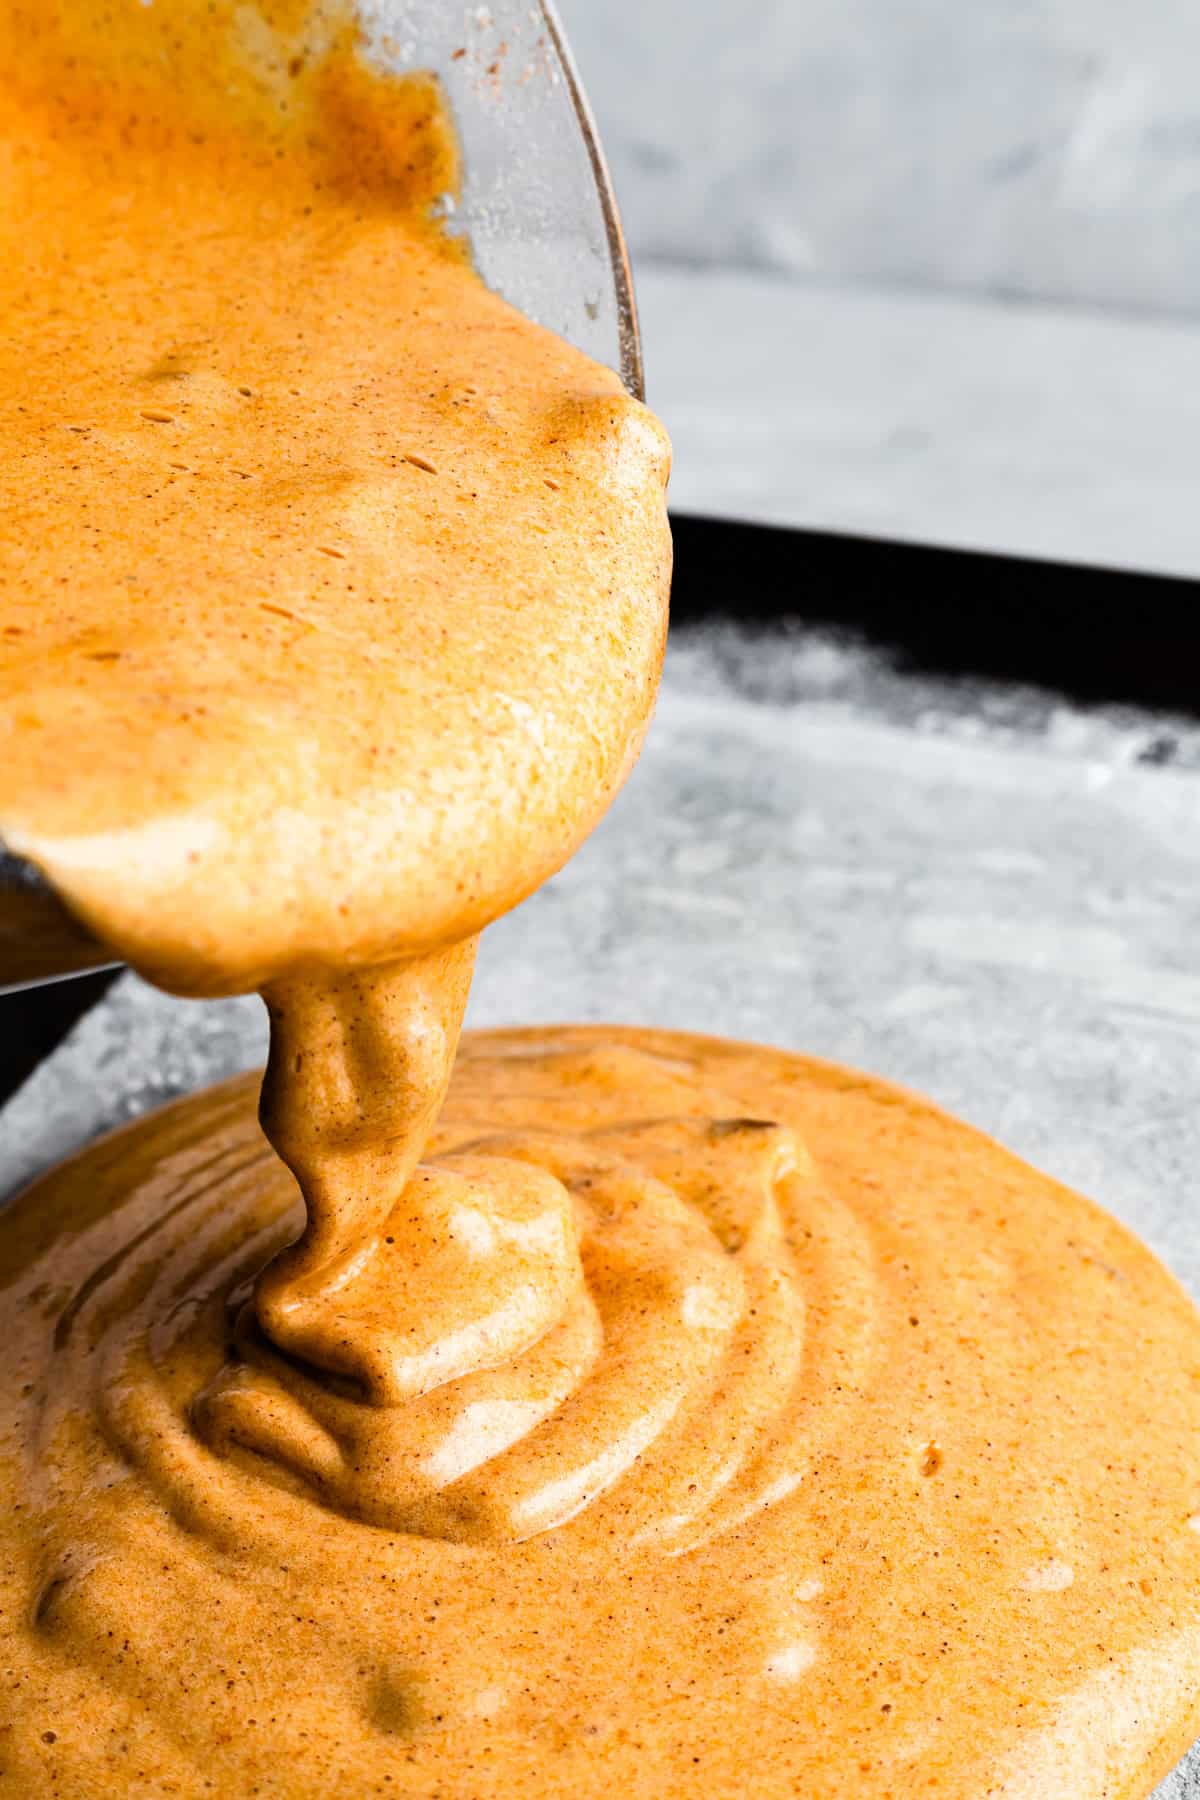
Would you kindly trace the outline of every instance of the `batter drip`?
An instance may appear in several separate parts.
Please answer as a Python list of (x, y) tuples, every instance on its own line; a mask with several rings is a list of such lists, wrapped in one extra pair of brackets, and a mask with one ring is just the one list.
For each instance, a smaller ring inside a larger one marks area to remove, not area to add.
[(478, 932), (558, 868), (599, 817), (641, 744), (661, 661), (669, 562), (663, 433), (615, 379), (490, 296), (433, 217), (459, 170), (435, 83), (370, 60), (345, 9), (315, 0), (0, 0), (0, 489), (10, 525), (2, 594), (0, 836), (41, 864), (86, 924), (152, 978), (185, 993), (263, 991), (272, 1028), (259, 1131), (249, 1081), (167, 1108), (47, 1176), (1, 1219), (0, 1790), (23, 1796), (542, 1796), (995, 1796), (1097, 1800), (1142, 1795), (1200, 1725), (1200, 1323), (1170, 1278), (1110, 1220), (956, 1122), (894, 1089), (778, 1052), (659, 1032), (502, 1033), (458, 1044)]

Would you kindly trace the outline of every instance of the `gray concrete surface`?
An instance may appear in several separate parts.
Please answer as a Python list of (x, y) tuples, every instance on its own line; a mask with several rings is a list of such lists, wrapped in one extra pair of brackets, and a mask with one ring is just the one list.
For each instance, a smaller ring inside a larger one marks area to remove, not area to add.
[(1194, 481), (1200, 332), (1200, 13), (1178, 0), (981, 0), (924, 0), (896, 7), (887, 0), (692, 0), (561, 0), (561, 9), (598, 114), (638, 270), (652, 399), (672, 426), (678, 449), (677, 506), (709, 513), (1200, 576), (1200, 534)]
[(1196, 577), (1200, 574), (1200, 509), (1196, 502), (1196, 446), (1200, 441), (1200, 322), (1132, 320), (1047, 306), (1015, 306), (973, 298), (868, 291), (837, 284), (798, 283), (740, 272), (667, 269), (649, 264), (638, 275), (651, 402), (669, 423), (677, 454), (671, 495), (677, 510), (785, 525), (815, 527)]
[(638, 259), (747, 269), (1175, 312), (1200, 308), (1200, 83), (1200, 13), (1180, 0), (976, 0), (968, 6), (945, 0), (692, 0), (560, 0), (564, 17), (598, 113)]
[[(486, 937), (472, 1009), (475, 1024), (609, 1019), (697, 1028), (786, 1044), (867, 1067), (930, 1093), (1064, 1180), (1092, 1194), (1144, 1236), (1200, 1300), (1200, 954), (1200, 727), (1134, 711), (1083, 713), (1042, 694), (901, 675), (859, 645), (814, 632), (746, 634), (712, 628), (674, 640), (658, 717), (642, 762), (608, 819), (568, 869)], [(201, 1005), (166, 1000), (129, 976), (0, 1114), (0, 1193), (114, 1121), (259, 1058), (264, 1038), (256, 1001)], [(1200, 1758), (1160, 1789), (1161, 1800), (1200, 1800)]]

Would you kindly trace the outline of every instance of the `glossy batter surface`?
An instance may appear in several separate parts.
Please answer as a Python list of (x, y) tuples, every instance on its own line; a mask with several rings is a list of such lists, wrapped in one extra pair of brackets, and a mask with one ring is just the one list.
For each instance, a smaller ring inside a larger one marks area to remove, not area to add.
[(22, 1796), (438, 1796), (944, 1796), (1132, 1800), (1200, 1727), (1200, 1323), (1169, 1277), (1112, 1222), (960, 1125), (894, 1090), (777, 1052), (650, 1032), (519, 1033), (468, 1041), (451, 1076), (479, 930), (557, 868), (595, 821), (636, 755), (658, 680), (669, 566), (663, 433), (615, 380), (487, 294), (431, 212), (458, 172), (435, 85), (373, 64), (341, 9), (306, 0), (252, 7), (215, 0), (0, 0), (0, 486), (6, 522), (0, 615), (0, 835), (42, 864), (87, 924), (154, 978), (185, 992), (262, 989), (272, 1021), (259, 1131), (250, 1081), (185, 1102), (84, 1153), (0, 1217), (0, 1791)]
[(356, 1279), (392, 1294), (388, 1362), (337, 1385), (253, 1343), (243, 1317), (252, 1276), (299, 1223), (295, 1189), (258, 1135), (248, 1079), (175, 1106), (94, 1148), (45, 1180), (5, 1219), (0, 1426), (7, 1509), (0, 1523), (5, 1718), (0, 1765), (16, 1794), (580, 1796), (992, 1796), (1085, 1800), (1146, 1794), (1200, 1723), (1200, 1329), (1182, 1292), (1114, 1222), (962, 1125), (896, 1089), (778, 1052), (672, 1034), (592, 1029), (468, 1038), (428, 1158)]

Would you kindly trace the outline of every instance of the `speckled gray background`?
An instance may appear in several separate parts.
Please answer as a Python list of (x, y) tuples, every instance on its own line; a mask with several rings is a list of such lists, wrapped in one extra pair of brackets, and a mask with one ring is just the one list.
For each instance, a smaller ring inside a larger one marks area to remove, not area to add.
[[(471, 1016), (476, 1024), (570, 1019), (644, 1021), (768, 1040), (860, 1064), (926, 1091), (1105, 1204), (1142, 1234), (1200, 1299), (1197, 1171), (1200, 1167), (1200, 836), (1200, 727), (1131, 710), (1084, 713), (1043, 694), (901, 675), (865, 647), (820, 633), (777, 630), (757, 638), (720, 626), (675, 638), (657, 720), (641, 764), (606, 822), (565, 872), (486, 936)], [(128, 976), (0, 1114), (0, 1192), (120, 1117), (260, 1058), (264, 1039), (257, 1002), (193, 1004), (171, 1001)], [(1163, 1800), (1200, 1797), (1200, 1758), (1162, 1789)]]

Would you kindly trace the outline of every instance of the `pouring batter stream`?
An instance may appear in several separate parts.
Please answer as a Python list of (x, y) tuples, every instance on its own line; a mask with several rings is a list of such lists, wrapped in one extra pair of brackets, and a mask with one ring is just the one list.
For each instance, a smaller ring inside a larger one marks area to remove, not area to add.
[(272, 1028), (259, 1131), (253, 1082), (240, 1080), (145, 1119), (44, 1178), (1, 1218), (0, 1791), (22, 1796), (171, 1795), (650, 1796), (1123, 1796), (1142, 1795), (1200, 1727), (1200, 1324), (1169, 1276), (1105, 1215), (908, 1094), (795, 1056), (683, 1034), (574, 1028), (459, 1038), (478, 933), (560, 867), (597, 821), (637, 755), (659, 677), (669, 572), (663, 431), (616, 379), (488, 294), (435, 216), (459, 169), (436, 84), (371, 61), (347, 12), (315, 0), (3, 0), (0, 4), (0, 484), (8, 527), (0, 602), (0, 837), (39, 864), (89, 927), (150, 978), (185, 994), (263, 991)]

